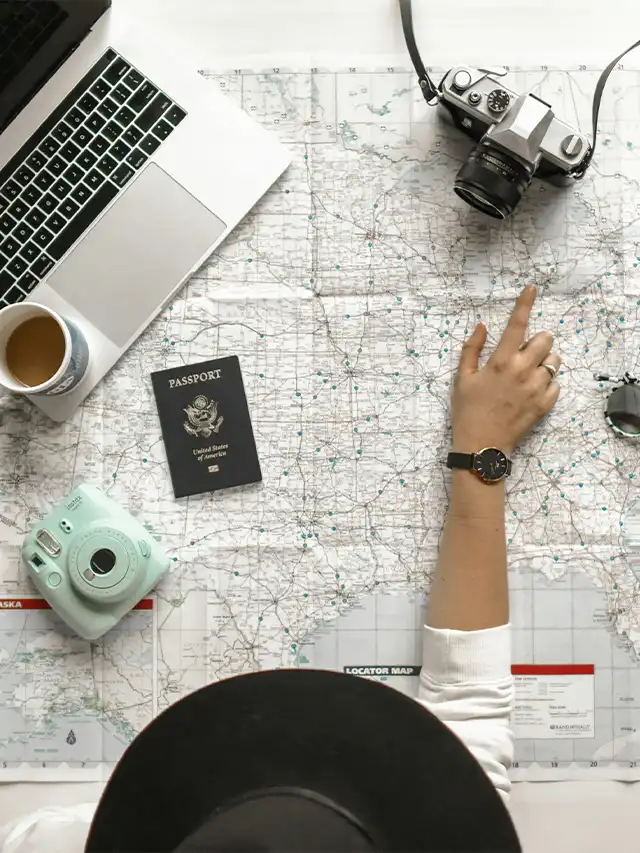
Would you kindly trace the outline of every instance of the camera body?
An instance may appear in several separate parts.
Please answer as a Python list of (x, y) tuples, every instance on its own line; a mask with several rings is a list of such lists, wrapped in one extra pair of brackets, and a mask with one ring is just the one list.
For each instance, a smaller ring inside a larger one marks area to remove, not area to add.
[(479, 69), (469, 66), (456, 66), (446, 74), (439, 86), (440, 97), (439, 102), (456, 126), (478, 143), (457, 175), (454, 189), (458, 195), (474, 207), (495, 218), (504, 219), (512, 212), (534, 176), (563, 186), (582, 177), (590, 160), (591, 146), (587, 138), (570, 125), (555, 116), (551, 106), (532, 93), (518, 94), (505, 87), (500, 78), (507, 73), (505, 69)]
[(95, 640), (108, 631), (154, 587), (170, 564), (166, 555), (141, 524), (97, 488), (83, 484), (71, 492), (65, 500), (42, 520), (32, 525), (22, 549), (22, 555), (33, 583), (51, 606), (76, 633), (87, 640)]

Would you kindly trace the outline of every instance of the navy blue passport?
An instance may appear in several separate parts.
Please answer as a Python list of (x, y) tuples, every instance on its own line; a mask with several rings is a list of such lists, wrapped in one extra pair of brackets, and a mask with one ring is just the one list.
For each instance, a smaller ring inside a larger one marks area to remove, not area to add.
[(233, 356), (156, 372), (151, 375), (175, 496), (178, 498), (261, 481), (262, 477), (238, 357)]

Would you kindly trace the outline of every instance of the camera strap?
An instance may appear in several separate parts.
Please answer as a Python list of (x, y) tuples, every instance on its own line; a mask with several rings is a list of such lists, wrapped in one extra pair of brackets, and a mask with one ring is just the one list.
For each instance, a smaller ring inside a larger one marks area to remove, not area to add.
[[(421, 59), (415, 38), (413, 27), (411, 0), (399, 0), (401, 17), (404, 36), (409, 55), (418, 76), (419, 84), (426, 102), (431, 106), (437, 105), (441, 99), (440, 92), (430, 77)], [(577, 178), (582, 178), (590, 165), (596, 148), (599, 113), (603, 92), (610, 75), (624, 56), (636, 48), (640, 46), (640, 39), (613, 59), (602, 72), (595, 87), (592, 106), (592, 142), (590, 150), (586, 158), (570, 174)]]
[(401, 17), (404, 36), (409, 55), (416, 71), (422, 93), (426, 101), (430, 106), (434, 106), (439, 102), (441, 97), (439, 91), (431, 79), (421, 59), (415, 38), (413, 29), (411, 0), (399, 0)]
[(607, 66), (601, 74), (595, 88), (592, 107), (592, 142), (590, 151), (586, 158), (571, 174), (578, 178), (582, 178), (590, 165), (595, 151), (597, 140), (597, 130), (600, 106), (601, 100), (605, 86), (611, 73), (616, 67), (622, 58), (636, 48), (640, 46), (640, 40), (638, 40), (612, 60)]

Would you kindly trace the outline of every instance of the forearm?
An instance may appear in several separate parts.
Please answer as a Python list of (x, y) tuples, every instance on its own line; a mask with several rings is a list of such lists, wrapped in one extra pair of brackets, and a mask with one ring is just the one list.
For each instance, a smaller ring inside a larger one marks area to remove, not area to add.
[(510, 787), (508, 771), (513, 759), (514, 742), (510, 722), (513, 699), (513, 681), (510, 670), (511, 662), (509, 627), (504, 626), (484, 631), (459, 631), (425, 628), (422, 665), (417, 699), (456, 734), (478, 761), (503, 797), (507, 798)]
[[(418, 700), (458, 734), (505, 798), (510, 785), (507, 770), (513, 755), (513, 737), (509, 723), (513, 697), (513, 682), (510, 670), (511, 661), (505, 530), (505, 482), (484, 483), (471, 471), (456, 469), (452, 475), (451, 500), (429, 599)], [(535, 288), (526, 288), (519, 297), (496, 350), (482, 367), (478, 362), (486, 340), (486, 328), (480, 322), (464, 344), (452, 396), (452, 450), (463, 454), (478, 453), (481, 448), (498, 448), (509, 458), (522, 437), (554, 406), (560, 386), (552, 379), (560, 365), (560, 358), (551, 352), (552, 335), (541, 331), (526, 340), (527, 324), (535, 296)]]
[(429, 598), (427, 622), (431, 627), (474, 631), (506, 624), (509, 618), (505, 528), (505, 502), (504, 481), (493, 484), (485, 484), (470, 471), (455, 470), (452, 476), (451, 500)]

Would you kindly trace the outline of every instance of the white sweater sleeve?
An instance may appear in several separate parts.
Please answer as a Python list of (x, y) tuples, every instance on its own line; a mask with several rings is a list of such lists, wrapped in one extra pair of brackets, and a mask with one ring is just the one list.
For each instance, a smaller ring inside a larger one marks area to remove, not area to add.
[(440, 630), (424, 626), (423, 662), (417, 699), (454, 732), (479, 762), (505, 801), (509, 799), (510, 785), (508, 770), (513, 760), (514, 738), (509, 724), (513, 701), (513, 680), (511, 674), (510, 625), (477, 631)]

